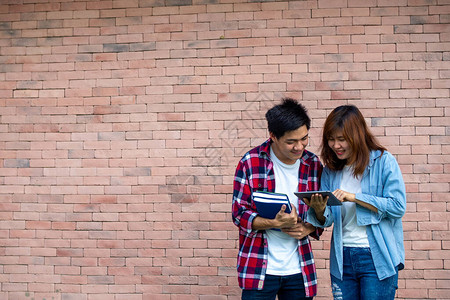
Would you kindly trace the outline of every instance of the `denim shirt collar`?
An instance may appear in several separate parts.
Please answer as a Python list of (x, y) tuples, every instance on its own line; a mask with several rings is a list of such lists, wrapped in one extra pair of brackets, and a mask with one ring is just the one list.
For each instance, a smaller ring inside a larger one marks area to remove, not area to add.
[(369, 161), (368, 165), (365, 170), (363, 174), (363, 177), (365, 177), (374, 164), (376, 160), (377, 159), (381, 157), (383, 153), (381, 150), (371, 150), (369, 156)]

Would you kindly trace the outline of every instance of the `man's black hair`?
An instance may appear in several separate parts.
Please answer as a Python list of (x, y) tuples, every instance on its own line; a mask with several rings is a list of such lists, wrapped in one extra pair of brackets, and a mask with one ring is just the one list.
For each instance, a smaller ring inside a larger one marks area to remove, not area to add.
[(295, 130), (305, 125), (309, 131), (311, 121), (308, 115), (305, 107), (296, 100), (289, 98), (283, 98), (281, 104), (275, 106), (267, 111), (265, 116), (268, 123), (268, 131), (274, 135), (278, 139), (280, 138), (287, 132)]

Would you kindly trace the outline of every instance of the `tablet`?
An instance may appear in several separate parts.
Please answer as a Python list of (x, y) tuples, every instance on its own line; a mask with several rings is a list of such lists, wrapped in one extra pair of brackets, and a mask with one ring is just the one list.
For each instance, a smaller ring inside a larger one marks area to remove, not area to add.
[(327, 203), (328, 206), (335, 206), (342, 205), (342, 202), (337, 199), (330, 191), (310, 191), (306, 192), (295, 192), (294, 194), (299, 198), (303, 200), (303, 198), (305, 198), (310, 199), (312, 195), (316, 194), (320, 194), (324, 197), (329, 197)]

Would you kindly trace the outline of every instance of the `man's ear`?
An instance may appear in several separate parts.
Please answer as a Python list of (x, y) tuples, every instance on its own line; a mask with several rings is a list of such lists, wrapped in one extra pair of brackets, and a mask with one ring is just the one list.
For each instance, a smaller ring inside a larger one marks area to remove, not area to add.
[(271, 132), (269, 132), (269, 137), (270, 137), (272, 141), (276, 140), (276, 139), (275, 135)]

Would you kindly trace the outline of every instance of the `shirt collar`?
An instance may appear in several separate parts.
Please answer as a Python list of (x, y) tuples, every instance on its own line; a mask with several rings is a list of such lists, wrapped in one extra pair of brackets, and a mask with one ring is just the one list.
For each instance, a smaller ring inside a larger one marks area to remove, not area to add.
[[(259, 152), (259, 157), (263, 158), (270, 159), (270, 147), (272, 143), (272, 141), (270, 138), (267, 140), (262, 144), (261, 144)], [(306, 150), (304, 150), (300, 159), (301, 164), (309, 165), (308, 160), (310, 157), (310, 155), (308, 151)]]

